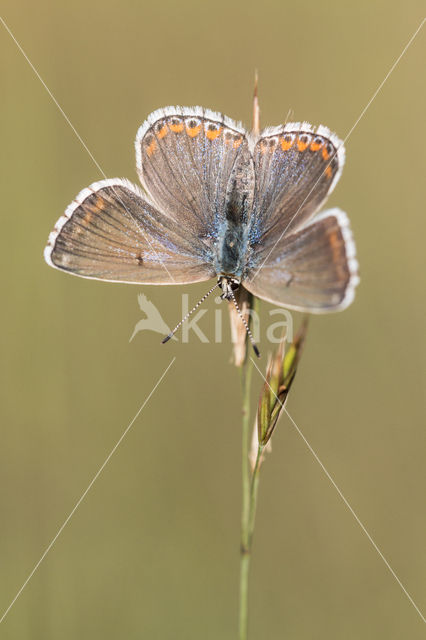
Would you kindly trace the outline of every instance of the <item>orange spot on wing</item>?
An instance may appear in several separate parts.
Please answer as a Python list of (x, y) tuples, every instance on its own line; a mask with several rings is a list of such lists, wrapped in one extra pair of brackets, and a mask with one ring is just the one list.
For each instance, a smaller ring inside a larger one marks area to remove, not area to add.
[(283, 151), (290, 149), (293, 144), (294, 140), (292, 139), (287, 140), (284, 138), (282, 138), (281, 141), (281, 147)]
[(339, 235), (337, 231), (332, 231), (329, 236), (329, 242), (333, 249), (335, 249), (338, 247), (340, 247), (340, 243), (341, 244)]
[(91, 222), (93, 214), (91, 210), (89, 208), (83, 218), (83, 223), (88, 225)]
[(192, 138), (196, 137), (199, 134), (201, 130), (201, 124), (199, 125), (191, 128), (187, 126), (186, 129), (187, 134)]
[(97, 196), (95, 201), (94, 203), (94, 207), (101, 210), (104, 208), (104, 200), (101, 196)]
[(342, 238), (340, 233), (336, 229), (329, 234), (329, 241), (333, 257), (333, 261), (336, 266), (340, 264), (341, 260), (342, 252)]
[(227, 132), (227, 133), (224, 138), (225, 144), (228, 145), (232, 145), (233, 148), (236, 149), (240, 146), (243, 140), (243, 137), (238, 134), (232, 134), (231, 132)]
[(297, 147), (300, 152), (303, 152), (308, 146), (308, 142), (304, 142), (299, 139), (298, 139), (297, 143)]
[(327, 149), (325, 145), (324, 144), (322, 151), (322, 156), (325, 161), (327, 161), (328, 160), (330, 156)]
[(158, 139), (161, 139), (167, 135), (168, 131), (168, 127), (165, 123), (162, 128), (158, 131), (156, 135), (157, 135)]
[(105, 202), (102, 196), (96, 195), (94, 201), (85, 205), (84, 206), (85, 213), (82, 219), (83, 224), (89, 225), (94, 215), (96, 215), (104, 209)]
[(181, 122), (177, 124), (169, 124), (169, 127), (172, 132), (179, 133), (183, 131), (184, 127), (184, 123), (182, 122)]
[(149, 156), (150, 156), (156, 151), (157, 147), (157, 143), (155, 139), (153, 139), (151, 143), (147, 146), (146, 151), (148, 155)]
[(206, 129), (205, 133), (207, 138), (212, 141), (216, 139), (221, 134), (222, 130), (221, 126), (220, 128), (212, 130)]
[(324, 172), (327, 178), (330, 179), (332, 176), (332, 170), (331, 166), (327, 166)]
[(310, 146), (310, 150), (314, 152), (318, 151), (321, 148), (322, 144), (323, 143), (317, 142), (312, 142)]

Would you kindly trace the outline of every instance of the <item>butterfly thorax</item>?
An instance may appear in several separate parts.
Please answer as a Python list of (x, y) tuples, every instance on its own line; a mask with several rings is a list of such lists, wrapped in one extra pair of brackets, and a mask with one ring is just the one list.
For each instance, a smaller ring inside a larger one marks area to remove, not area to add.
[(246, 225), (236, 224), (233, 221), (227, 220), (219, 234), (218, 240), (216, 245), (217, 251), (215, 258), (215, 269), (218, 276), (224, 276), (235, 279), (239, 282), (243, 275), (246, 264), (247, 249), (248, 241), (248, 234)]

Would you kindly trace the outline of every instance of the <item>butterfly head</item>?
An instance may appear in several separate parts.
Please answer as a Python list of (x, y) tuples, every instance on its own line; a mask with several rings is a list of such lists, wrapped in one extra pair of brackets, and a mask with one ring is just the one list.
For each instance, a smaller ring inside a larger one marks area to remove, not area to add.
[(255, 342), (248, 323), (238, 304), (234, 291), (239, 288), (241, 282), (239, 278), (233, 276), (221, 274), (219, 275), (217, 284), (222, 290), (221, 298), (230, 301), (234, 305), (235, 309), (244, 325), (255, 352), (258, 357), (260, 357), (260, 352)]
[(222, 289), (222, 293), (220, 297), (227, 300), (231, 300), (234, 298), (233, 293), (240, 285), (240, 279), (233, 276), (225, 275), (218, 275), (218, 286)]

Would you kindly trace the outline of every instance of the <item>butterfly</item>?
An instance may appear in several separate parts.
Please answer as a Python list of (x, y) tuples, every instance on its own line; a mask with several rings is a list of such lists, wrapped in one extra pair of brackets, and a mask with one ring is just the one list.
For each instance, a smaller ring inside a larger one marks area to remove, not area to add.
[(194, 283), (216, 278), (216, 283), (203, 299), (219, 286), (222, 291), (222, 298), (235, 301), (235, 290), (242, 286), (255, 296), (286, 308), (312, 313), (332, 312), (346, 308), (352, 302), (359, 279), (354, 243), (346, 213), (336, 208), (317, 213), (340, 178), (345, 158), (343, 143), (323, 125), (315, 129), (307, 123), (292, 123), (265, 129), (257, 135), (245, 130), (242, 125), (221, 114), (199, 107), (167, 107), (153, 112), (138, 130), (135, 143), (137, 171), (141, 188), (124, 179), (109, 179), (97, 182), (80, 192), (56, 224), (49, 237), (44, 256), (49, 265), (79, 276), (114, 282), (165, 285)]

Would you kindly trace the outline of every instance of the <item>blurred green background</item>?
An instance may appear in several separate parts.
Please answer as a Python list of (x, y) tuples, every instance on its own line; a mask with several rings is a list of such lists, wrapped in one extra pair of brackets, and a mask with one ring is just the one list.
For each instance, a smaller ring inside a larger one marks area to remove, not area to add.
[[(0, 614), (4, 611), (174, 355), (175, 363), (2, 624), (0, 637), (10, 639), (140, 638), (227, 639), (236, 638), (240, 504), (240, 390), (237, 372), (230, 363), (229, 327), (223, 344), (171, 343), (163, 347), (157, 334), (142, 332), (129, 344), (134, 325), (142, 317), (136, 295), (144, 291), (172, 326), (180, 317), (183, 290), (196, 302), (207, 286), (153, 288), (103, 283), (75, 278), (48, 268), (41, 257), (47, 236), (66, 206), (81, 189), (102, 176), (4, 28), (0, 24), (2, 269), (0, 507)], [(108, 177), (125, 176), (136, 182), (133, 143), (137, 128), (152, 110), (170, 104), (201, 104), (250, 123), (254, 68), (259, 68), (262, 124), (282, 123), (291, 107), (293, 119), (324, 123), (344, 138), (422, 19), (422, 2), (214, 2), (50, 2), (2, 1), (2, 16)], [(354, 305), (341, 314), (313, 318), (302, 363), (288, 405), (290, 413), (419, 607), (425, 607), (424, 411), (425, 129), (424, 65), (426, 33), (423, 28), (347, 142), (347, 162), (342, 179), (328, 203), (347, 210), (356, 236), (362, 279)], [(423, 639), (423, 622), (285, 415), (273, 438), (273, 453), (263, 468), (250, 588), (251, 639)], [(216, 306), (212, 299), (199, 326), (211, 336)], [(254, 374), (253, 406), (263, 381)], [(265, 322), (272, 306), (262, 305)], [(263, 368), (268, 348), (263, 338)]]

